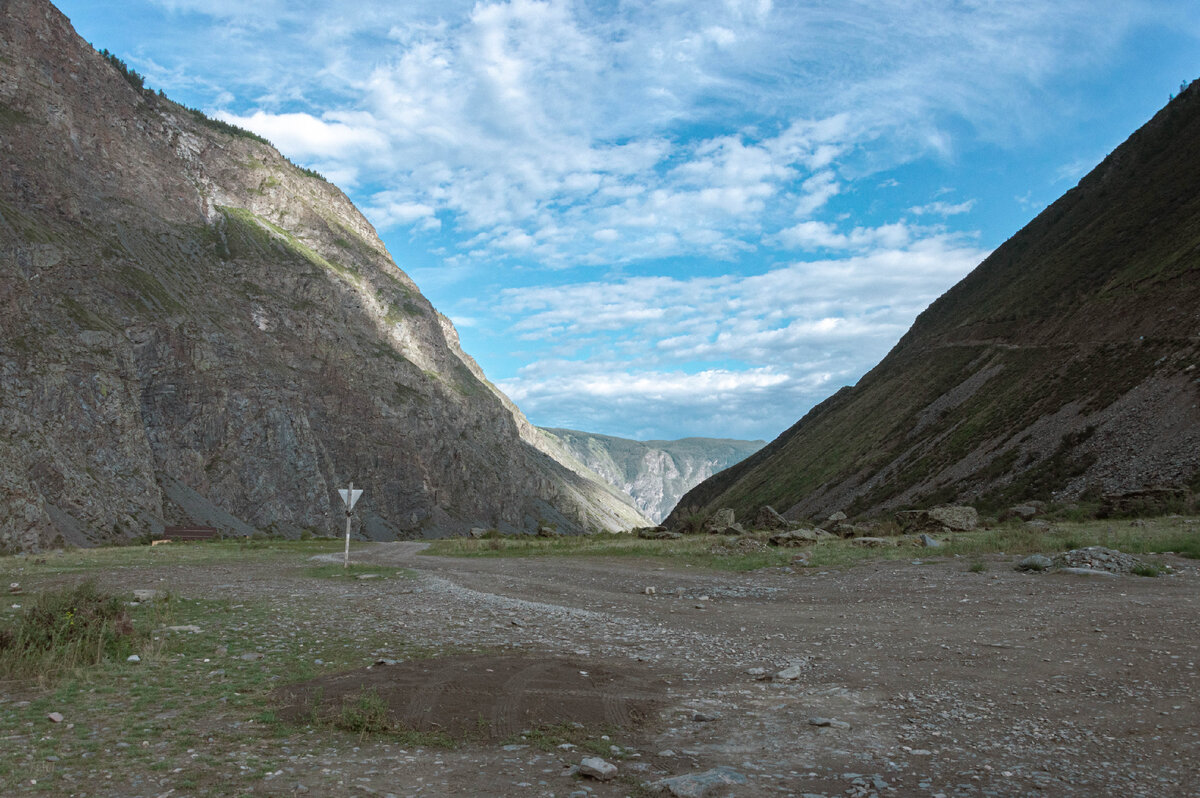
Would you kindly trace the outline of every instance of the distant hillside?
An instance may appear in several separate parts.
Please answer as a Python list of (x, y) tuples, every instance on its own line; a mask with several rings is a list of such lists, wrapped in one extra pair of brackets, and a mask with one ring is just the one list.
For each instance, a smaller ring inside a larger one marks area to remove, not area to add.
[(663, 519), (683, 494), (701, 481), (742, 460), (760, 449), (766, 442), (703, 438), (688, 438), (672, 441), (638, 441), (565, 429), (548, 428), (541, 431), (553, 437), (572, 455), (588, 468), (631, 497), (639, 510), (656, 522)]
[(336, 491), (352, 480), (364, 491), (355, 528), (374, 538), (444, 534), (476, 525), (526, 531), (551, 523), (563, 531), (620, 530), (648, 522), (624, 496), (574, 465), (488, 382), (458, 342), (456, 331), (394, 263), (370, 224), (338, 188), (290, 162), (261, 138), (188, 110), (143, 87), (140, 76), (80, 40), (65, 17), (44, 0), (0, 1), (0, 479), (0, 550), (125, 541), (171, 524), (204, 524), (242, 535), (261, 529), (287, 534), (338, 532), (344, 516)]
[(980, 266), (922, 313), (890, 354), (855, 386), (841, 389), (756, 455), (696, 487), (681, 500), (670, 521), (728, 506), (743, 516), (768, 503), (793, 518), (842, 510), (856, 514), (949, 501), (971, 501), (988, 510), (1021, 499), (1066, 499), (1159, 486), (1200, 487), (1200, 131), (1200, 85), (1193, 83), (1078, 184), (987, 258)]

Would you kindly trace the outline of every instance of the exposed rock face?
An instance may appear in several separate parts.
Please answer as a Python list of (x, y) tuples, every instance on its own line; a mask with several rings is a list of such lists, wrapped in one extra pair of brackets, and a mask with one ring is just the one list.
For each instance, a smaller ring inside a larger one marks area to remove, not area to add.
[(216, 126), (163, 98), (136, 88), (76, 35), (60, 12), (41, 0), (12, 0), (0, 5), (0, 486), (0, 546), (11, 549), (121, 539), (175, 523), (202, 523), (240, 534), (256, 529), (337, 531), (342, 508), (334, 489), (352, 480), (366, 491), (358, 507), (363, 530), (372, 537), (436, 534), (479, 526), (531, 530), (548, 523), (563, 531), (629, 528), (649, 523), (625, 499), (578, 468), (568, 468), (547, 453), (555, 450), (483, 376), (459, 347), (452, 327), (394, 264), (369, 223), (337, 188), (292, 166), (266, 143)]
[(690, 438), (673, 441), (638, 441), (565, 429), (550, 429), (542, 430), (579, 462), (631, 497), (638, 509), (656, 522), (664, 518), (684, 493), (702, 481), (752, 454), (764, 445), (764, 441), (746, 441), (726, 439)]
[[(927, 309), (886, 358), (853, 387), (842, 388), (761, 451), (691, 490), (665, 523), (669, 526), (725, 506), (744, 516), (769, 503), (790, 519), (813, 518), (840, 508), (857, 515), (952, 502), (972, 504), (990, 514), (1030, 500), (1055, 501), (1168, 487), (1192, 494), (1200, 490), (1200, 232), (1200, 84), (1192, 84), (1080, 182)], [(1187, 496), (1165, 504), (1186, 504)]]

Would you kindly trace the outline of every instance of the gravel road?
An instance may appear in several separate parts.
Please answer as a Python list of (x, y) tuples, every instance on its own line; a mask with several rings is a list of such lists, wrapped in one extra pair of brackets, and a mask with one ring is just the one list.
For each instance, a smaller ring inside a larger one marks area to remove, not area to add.
[[(663, 567), (641, 560), (561, 558), (452, 559), (420, 555), (421, 543), (379, 544), (355, 554), (356, 561), (417, 570), (419, 578), (403, 583), (341, 583), (320, 587), (356, 612), (338, 613), (339, 623), (395, 624), (412, 640), (429, 644), (642, 663), (669, 685), (660, 722), (610, 759), (622, 776), (618, 783), (568, 777), (581, 753), (477, 746), (450, 751), (390, 753), (386, 744), (371, 744), (359, 752), (375, 773), (355, 787), (385, 795), (627, 795), (639, 785), (660, 783), (682, 794), (728, 795), (1133, 796), (1200, 795), (1199, 627), (1196, 622), (1200, 578), (1193, 562), (1178, 560), (1176, 576), (1110, 578), (1017, 573), (1010, 558), (996, 557), (984, 573), (969, 572), (965, 561), (871, 563), (846, 570), (729, 574)], [(705, 786), (716, 768), (733, 784)], [(691, 774), (710, 774), (690, 781), (662, 782)]]

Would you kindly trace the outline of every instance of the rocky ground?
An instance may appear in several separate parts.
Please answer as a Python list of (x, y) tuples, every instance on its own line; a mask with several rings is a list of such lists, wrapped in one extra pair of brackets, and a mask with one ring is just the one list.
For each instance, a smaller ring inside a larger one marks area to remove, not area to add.
[[(562, 673), (562, 667), (634, 676), (656, 714), (643, 725), (613, 726), (609, 752), (539, 746), (518, 737), (469, 743), (452, 749), (406, 744), (384, 737), (331, 737), (310, 729), (276, 742), (279, 767), (241, 792), (270, 795), (521, 795), (552, 796), (692, 795), (943, 796), (1180, 796), (1200, 793), (1199, 627), (1195, 622), (1200, 585), (1196, 561), (1170, 558), (1176, 573), (1158, 578), (1015, 572), (1013, 557), (993, 557), (982, 572), (962, 560), (878, 562), (843, 570), (732, 574), (662, 566), (648, 560), (559, 558), (449, 559), (419, 555), (420, 543), (390, 543), (363, 548), (354, 557), (388, 574), (412, 568), (414, 579), (295, 580), (261, 567), (231, 563), (211, 567), (113, 571), (106, 581), (122, 588), (165, 587), (178, 595), (270, 602), (282, 635), (310, 635), (314, 645), (335, 630), (377, 640), (382, 631), (428, 647), (529, 661), (526, 673)], [(218, 765), (191, 790), (175, 787), (170, 770), (133, 779), (128, 773), (93, 774), (69, 794), (166, 796), (222, 792)], [(578, 774), (580, 763), (599, 752), (617, 771), (607, 782)], [(504, 678), (480, 712), (491, 713), (530, 679)], [(436, 705), (453, 680), (434, 665), (424, 698)], [(487, 668), (479, 668), (464, 686), (488, 697)]]

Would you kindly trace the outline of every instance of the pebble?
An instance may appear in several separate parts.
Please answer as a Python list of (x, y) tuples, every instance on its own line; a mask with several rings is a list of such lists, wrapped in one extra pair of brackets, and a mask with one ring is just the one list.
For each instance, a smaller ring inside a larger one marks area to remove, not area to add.
[(52, 712), (47, 715), (47, 717), (50, 721), (54, 723), (60, 723), (64, 720), (64, 716), (58, 712)]
[(134, 663), (138, 663), (141, 661), (140, 656), (136, 654), (133, 654), (127, 657), (127, 662)]

